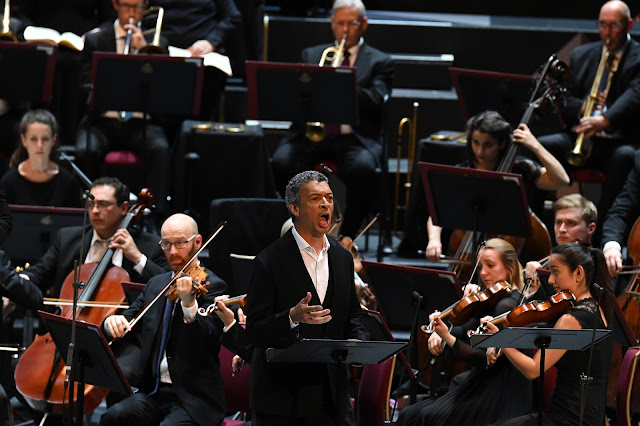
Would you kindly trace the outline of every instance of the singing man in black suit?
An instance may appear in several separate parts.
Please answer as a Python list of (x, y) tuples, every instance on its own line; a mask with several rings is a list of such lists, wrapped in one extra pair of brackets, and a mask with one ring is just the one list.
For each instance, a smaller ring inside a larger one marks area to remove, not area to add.
[[(566, 132), (540, 137), (540, 142), (555, 156), (566, 164), (565, 155), (573, 149), (576, 133), (585, 132), (585, 139), (592, 138), (593, 150), (586, 166), (603, 170), (607, 175), (598, 209), (600, 219), (596, 231), (597, 235), (610, 206), (621, 188), (628, 173), (632, 166), (633, 156), (640, 143), (640, 129), (637, 124), (637, 118), (640, 114), (640, 44), (629, 36), (633, 23), (628, 6), (622, 1), (615, 0), (606, 2), (600, 10), (598, 25), (601, 41), (591, 43), (575, 48), (570, 59), (571, 82), (563, 115), (568, 128), (576, 132)], [(617, 66), (617, 70), (613, 74), (609, 91), (605, 98), (604, 90), (609, 74), (608, 68), (604, 73), (595, 109), (595, 113), (588, 117), (584, 117), (585, 105), (590, 93), (604, 48), (613, 53), (607, 68)], [(594, 238), (598, 243), (599, 237), (595, 234)]]
[(50, 295), (57, 297), (65, 279), (73, 270), (74, 262), (82, 251), (85, 257), (81, 263), (99, 262), (108, 247), (115, 250), (111, 263), (126, 269), (132, 282), (146, 282), (152, 277), (166, 271), (168, 267), (164, 254), (158, 245), (159, 237), (142, 231), (135, 226), (128, 229), (118, 229), (130, 206), (128, 188), (116, 178), (104, 177), (94, 181), (90, 192), (94, 198), (88, 201), (91, 226), (85, 228), (84, 237), (81, 244), (83, 230), (81, 226), (64, 228), (60, 229), (54, 242), (42, 258), (35, 264), (26, 269), (22, 276), (31, 280), (45, 293), (50, 289)]
[(194, 256), (202, 245), (202, 237), (198, 232), (197, 224), (192, 218), (183, 214), (176, 214), (169, 217), (164, 223), (161, 230), (162, 237), (161, 244), (172, 271), (153, 277), (148, 283), (144, 291), (122, 315), (109, 316), (104, 323), (104, 330), (113, 337), (121, 337), (128, 331), (137, 334), (141, 340), (141, 352), (138, 367), (142, 374), (139, 392), (110, 407), (101, 418), (100, 425), (198, 425), (220, 425), (225, 414), (225, 398), (218, 357), (219, 341), (223, 327), (222, 322), (214, 315), (205, 318), (197, 313), (198, 307), (207, 308), (215, 299), (228, 291), (226, 284), (212, 272), (207, 270), (208, 293), (197, 296), (194, 292), (192, 280), (189, 276), (179, 277), (175, 282), (177, 297), (176, 303), (172, 303), (165, 295), (161, 296), (144, 315), (139, 323), (131, 327), (129, 323), (191, 259), (197, 264), (198, 258)]
[[(290, 178), (300, 171), (311, 169), (318, 161), (327, 160), (332, 161), (338, 166), (338, 173), (344, 181), (347, 188), (347, 207), (342, 224), (342, 234), (354, 237), (359, 230), (376, 194), (374, 180), (376, 169), (381, 166), (382, 152), (382, 114), (384, 101), (390, 96), (393, 71), (393, 63), (391, 57), (367, 44), (362, 37), (367, 28), (368, 22), (364, 5), (361, 0), (336, 0), (333, 6), (331, 25), (335, 38), (335, 42), (338, 46), (346, 33), (345, 52), (343, 65), (356, 67), (359, 122), (357, 126), (341, 125), (326, 126), (327, 137), (322, 142), (314, 143), (305, 136), (305, 123), (294, 123), (294, 130), (287, 135), (273, 155), (271, 161), (277, 184), (278, 190), (282, 191)], [(302, 59), (303, 63), (318, 64), (323, 52), (329, 45), (320, 45), (303, 50)], [(335, 99), (335, 103), (339, 103), (340, 99)]]
[[(168, 212), (167, 200), (169, 177), (169, 144), (164, 130), (159, 121), (138, 111), (90, 111), (83, 119), (79, 127), (76, 139), (76, 152), (79, 167), (88, 172), (90, 178), (95, 178), (91, 174), (100, 170), (105, 155), (110, 151), (120, 149), (133, 151), (142, 159), (145, 176), (144, 186), (149, 187), (154, 195), (157, 208), (155, 214), (164, 218)], [(152, 41), (154, 34), (143, 35), (137, 24), (142, 17), (142, 13), (148, 6), (148, 0), (111, 0), (118, 15), (117, 19), (104, 25), (97, 31), (86, 35), (81, 64), (81, 79), (88, 99), (93, 53), (103, 51), (124, 54), (128, 31), (131, 30), (131, 35), (128, 54), (136, 53)], [(167, 44), (166, 39), (160, 37), (160, 45), (166, 48)], [(117, 78), (126, 79), (126, 75)]]
[(329, 242), (326, 236), (334, 210), (333, 195), (326, 176), (316, 171), (304, 171), (292, 178), (286, 189), (286, 201), (295, 226), (285, 235), (261, 252), (255, 259), (253, 279), (247, 306), (247, 333), (250, 341), (255, 347), (252, 360), (251, 389), (251, 401), (256, 426), (273, 425), (334, 425), (353, 424), (347, 389), (348, 370), (335, 364), (267, 363), (265, 351), (269, 347), (286, 348), (301, 338), (322, 339), (367, 339), (368, 335), (360, 319), (361, 310), (353, 283), (353, 260), (347, 251), (338, 244)]

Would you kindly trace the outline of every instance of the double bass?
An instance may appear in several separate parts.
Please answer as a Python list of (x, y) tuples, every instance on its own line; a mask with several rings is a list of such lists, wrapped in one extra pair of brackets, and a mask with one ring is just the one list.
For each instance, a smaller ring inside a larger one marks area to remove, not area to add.
[[(49, 412), (57, 416), (64, 416), (69, 406), (68, 401), (69, 390), (65, 384), (65, 365), (49, 333), (41, 336), (37, 336), (20, 358), (16, 366), (15, 373), (16, 388), (23, 395), (30, 406), (38, 411)], [(123, 268), (111, 265), (114, 249), (108, 249), (98, 264), (92, 263), (80, 266), (77, 279), (85, 284), (78, 297), (78, 308), (75, 314), (78, 321), (100, 325), (105, 318), (117, 312), (117, 307), (109, 306), (110, 303), (122, 304), (127, 300), (121, 285), (121, 281), (129, 281), (129, 275)], [(122, 220), (119, 229), (126, 229), (134, 218), (152, 205), (153, 198), (148, 189), (143, 189), (139, 196), (140, 202), (132, 206)], [(108, 390), (85, 384), (83, 413), (87, 414), (93, 411), (108, 394)], [(71, 271), (61, 286), (60, 299), (73, 299), (75, 271)], [(70, 319), (74, 313), (72, 307), (63, 304), (61, 315)], [(90, 301), (109, 302), (104, 305), (97, 306)], [(78, 395), (76, 386), (74, 394)]]
[[(550, 103), (562, 100), (565, 89), (563, 84), (568, 78), (568, 67), (553, 54), (544, 66), (526, 110), (520, 120), (520, 124), (529, 124), (535, 112)], [(506, 236), (498, 236), (512, 244), (523, 260), (538, 259), (549, 253), (551, 249), (551, 241), (549, 233), (543, 222), (529, 208), (529, 213), (532, 231), (532, 236), (528, 239)], [(464, 261), (470, 260), (474, 246), (472, 233), (458, 230), (453, 232), (449, 244), (450, 252), (455, 252), (455, 258)], [(518, 144), (510, 142), (495, 172), (509, 173), (516, 159)], [(450, 269), (454, 272), (464, 281), (472, 278), (467, 275), (471, 272), (468, 266), (469, 262), (454, 262)]]

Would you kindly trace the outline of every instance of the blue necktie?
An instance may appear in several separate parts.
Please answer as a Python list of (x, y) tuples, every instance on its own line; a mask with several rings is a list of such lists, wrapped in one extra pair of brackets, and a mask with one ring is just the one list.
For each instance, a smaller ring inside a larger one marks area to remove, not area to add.
[(163, 327), (161, 339), (160, 347), (156, 369), (156, 385), (153, 391), (148, 395), (152, 395), (157, 392), (159, 386), (160, 380), (160, 365), (163, 358), (169, 332), (173, 306), (172, 302), (167, 298), (166, 302), (163, 319)]

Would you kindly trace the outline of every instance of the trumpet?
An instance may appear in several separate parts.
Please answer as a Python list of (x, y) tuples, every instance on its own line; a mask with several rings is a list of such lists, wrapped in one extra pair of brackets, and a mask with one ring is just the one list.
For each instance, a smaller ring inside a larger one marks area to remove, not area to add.
[(143, 12), (137, 27), (141, 28), (143, 20), (149, 15), (156, 14), (156, 23), (155, 28), (141, 32), (144, 34), (154, 32), (154, 35), (151, 43), (139, 49), (139, 53), (168, 54), (168, 50), (160, 45), (160, 37), (164, 15), (164, 11), (163, 7), (151, 7)]
[(11, 32), (10, 27), (10, 0), (5, 0), (4, 10), (3, 14), (2, 23), (2, 30), (0, 33), (0, 41), (7, 41), (16, 42), (18, 38)]
[[(344, 55), (344, 48), (347, 37), (347, 33), (345, 33), (338, 47), (332, 46), (325, 49), (322, 54), (319, 62), (319, 66), (324, 66), (327, 60), (330, 62), (331, 66), (335, 68), (340, 66)], [(308, 122), (306, 128), (305, 136), (312, 142), (320, 142), (324, 140), (326, 136), (326, 132), (324, 123), (318, 122)]]
[[(605, 68), (608, 66), (609, 59), (612, 52), (605, 48), (602, 53), (599, 65), (585, 107), (584, 117), (591, 116), (597, 100), (599, 91)], [(573, 150), (567, 153), (566, 157), (567, 161), (570, 165), (578, 167), (584, 165), (590, 157), (593, 146), (593, 142), (584, 140), (584, 131), (577, 135)], [(614, 73), (617, 71), (618, 64), (611, 64), (604, 92), (605, 100), (608, 95)]]

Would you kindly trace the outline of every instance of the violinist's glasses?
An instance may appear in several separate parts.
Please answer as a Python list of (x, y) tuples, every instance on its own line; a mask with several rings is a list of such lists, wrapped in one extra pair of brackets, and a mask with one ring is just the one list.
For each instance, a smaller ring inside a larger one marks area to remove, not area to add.
[(166, 251), (170, 250), (170, 249), (172, 245), (176, 247), (176, 249), (182, 249), (186, 248), (187, 244), (194, 239), (197, 235), (198, 234), (194, 234), (188, 239), (184, 241), (170, 242), (164, 241), (160, 241), (159, 244), (162, 250)]

